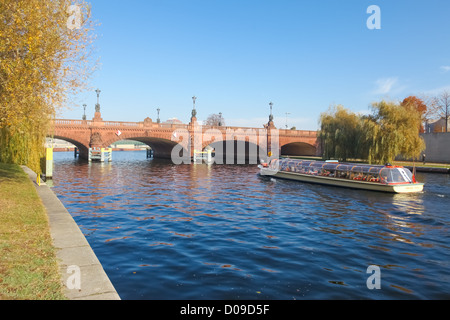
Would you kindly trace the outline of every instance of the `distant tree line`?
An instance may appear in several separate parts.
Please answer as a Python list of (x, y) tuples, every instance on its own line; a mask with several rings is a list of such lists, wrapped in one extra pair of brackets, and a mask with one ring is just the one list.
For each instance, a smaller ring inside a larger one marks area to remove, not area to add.
[(221, 113), (217, 114), (213, 114), (209, 115), (207, 119), (204, 121), (204, 125), (211, 126), (225, 126), (225, 121)]

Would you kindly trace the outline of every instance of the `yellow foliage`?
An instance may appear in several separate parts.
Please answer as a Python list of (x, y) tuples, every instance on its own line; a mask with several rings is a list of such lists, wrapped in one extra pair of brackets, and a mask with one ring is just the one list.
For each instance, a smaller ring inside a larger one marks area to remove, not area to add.
[(351, 112), (340, 106), (331, 109), (327, 112), (321, 114), (320, 121), (321, 126), (320, 135), (323, 147), (324, 158), (335, 158), (343, 160), (350, 158), (365, 159), (372, 163), (385, 163), (394, 161), (399, 154), (405, 158), (418, 158), (425, 147), (424, 141), (419, 134), (421, 119), (420, 111), (391, 102), (382, 101), (373, 105), (373, 113), (368, 116), (361, 116)]
[[(50, 122), (56, 111), (64, 107), (73, 96), (86, 87), (88, 79), (96, 62), (91, 60), (91, 48), (94, 37), (89, 5), (81, 0), (74, 3), (70, 0), (1, 0), (0, 7), (0, 162), (9, 162), (27, 165), (37, 172), (41, 172), (39, 164)], [(69, 19), (68, 8), (72, 5), (80, 6), (84, 19), (79, 29), (68, 28), (67, 21)]]
[(425, 148), (425, 143), (419, 134), (421, 122), (421, 115), (419, 111), (414, 109), (391, 102), (382, 101), (373, 105), (374, 114), (365, 121), (365, 131), (366, 135), (371, 141), (369, 152), (369, 161), (379, 163), (393, 162), (397, 156), (401, 155), (406, 158), (410, 158), (417, 159)]

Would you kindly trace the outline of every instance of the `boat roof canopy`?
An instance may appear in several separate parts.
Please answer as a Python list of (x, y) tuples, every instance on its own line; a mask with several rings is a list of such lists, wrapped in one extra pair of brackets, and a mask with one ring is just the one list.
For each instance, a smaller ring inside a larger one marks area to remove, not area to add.
[(280, 165), (284, 164), (292, 166), (299, 166), (303, 167), (308, 166), (314, 168), (319, 168), (327, 170), (351, 171), (354, 172), (371, 173), (377, 172), (384, 168), (389, 168), (392, 166), (374, 165), (365, 164), (345, 163), (323, 161), (307, 160), (286, 158), (282, 158), (278, 160), (280, 161)]

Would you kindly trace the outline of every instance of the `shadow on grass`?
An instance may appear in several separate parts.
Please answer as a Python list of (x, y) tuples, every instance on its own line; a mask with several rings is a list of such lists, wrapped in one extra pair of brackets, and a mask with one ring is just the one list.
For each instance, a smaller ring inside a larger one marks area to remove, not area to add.
[(14, 164), (10, 164), (0, 163), (0, 182), (9, 180), (13, 180), (22, 179), (26, 178), (23, 171), (20, 166)]

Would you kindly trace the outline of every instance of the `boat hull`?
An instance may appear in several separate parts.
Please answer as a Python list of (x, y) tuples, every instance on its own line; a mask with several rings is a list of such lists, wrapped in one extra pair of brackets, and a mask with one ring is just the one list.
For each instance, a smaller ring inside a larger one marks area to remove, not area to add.
[(321, 184), (325, 185), (358, 189), (394, 193), (415, 193), (423, 191), (424, 183), (418, 183), (396, 184), (393, 185), (376, 183), (374, 182), (358, 181), (322, 176), (318, 176), (293, 172), (275, 171), (268, 168), (260, 167), (260, 175), (292, 180), (311, 183)]

